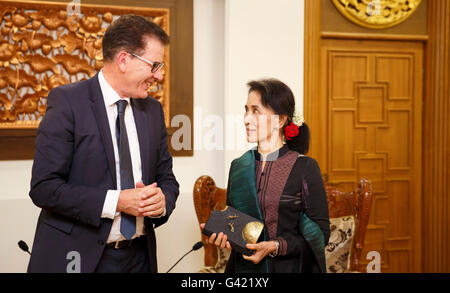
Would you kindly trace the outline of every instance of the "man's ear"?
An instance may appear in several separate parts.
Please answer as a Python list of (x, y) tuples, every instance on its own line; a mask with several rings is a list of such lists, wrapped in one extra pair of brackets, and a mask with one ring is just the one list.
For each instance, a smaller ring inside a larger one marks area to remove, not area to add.
[(127, 65), (129, 61), (129, 54), (125, 51), (120, 51), (116, 56), (115, 60), (117, 65), (120, 70), (120, 71), (125, 72), (127, 68)]

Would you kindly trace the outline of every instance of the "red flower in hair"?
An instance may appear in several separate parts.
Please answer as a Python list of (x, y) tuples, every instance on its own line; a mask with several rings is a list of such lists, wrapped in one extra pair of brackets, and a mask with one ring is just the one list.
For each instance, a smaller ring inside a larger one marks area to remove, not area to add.
[(286, 126), (284, 131), (285, 139), (288, 140), (293, 140), (291, 139), (299, 134), (299, 127), (292, 122), (287, 126)]

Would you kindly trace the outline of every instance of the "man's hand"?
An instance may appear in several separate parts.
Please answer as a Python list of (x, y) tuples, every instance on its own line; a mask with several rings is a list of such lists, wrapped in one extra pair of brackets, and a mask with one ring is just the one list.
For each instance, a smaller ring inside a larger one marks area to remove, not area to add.
[(262, 259), (268, 255), (268, 254), (277, 249), (277, 247), (274, 241), (265, 241), (254, 244), (247, 244), (246, 246), (248, 249), (255, 250), (254, 254), (250, 256), (243, 255), (243, 258), (254, 263), (254, 264), (258, 264)]
[(136, 188), (142, 188), (143, 191), (142, 196), (142, 200), (140, 204), (138, 210), (141, 216), (157, 217), (163, 214), (165, 207), (165, 196), (162, 191), (158, 186), (157, 188), (157, 182), (150, 185), (146, 186), (141, 182), (136, 184)]
[(158, 188), (156, 183), (146, 186), (142, 182), (138, 182), (135, 189), (130, 189), (122, 190), (120, 193), (117, 205), (117, 212), (122, 212), (130, 215), (143, 217), (144, 216), (148, 216), (152, 217), (159, 216), (164, 212), (165, 206), (165, 197), (160, 188)]

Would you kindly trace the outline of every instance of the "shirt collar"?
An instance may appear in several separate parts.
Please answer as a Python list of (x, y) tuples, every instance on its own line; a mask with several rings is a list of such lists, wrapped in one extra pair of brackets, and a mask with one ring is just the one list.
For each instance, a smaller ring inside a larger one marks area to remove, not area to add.
[[(281, 157), (289, 151), (289, 148), (287, 144), (284, 144), (281, 148), (267, 155), (266, 160), (267, 161), (275, 161), (279, 158)], [(255, 155), (255, 159), (259, 161), (263, 160), (262, 159), (262, 155), (257, 151), (257, 147), (255, 150), (254, 148)]]
[[(100, 86), (106, 107), (109, 107), (116, 104), (117, 101), (122, 100), (122, 99), (119, 95), (110, 85), (106, 80), (103, 74), (103, 69), (98, 73), (98, 78)], [(129, 103), (130, 103), (130, 98), (123, 98)]]

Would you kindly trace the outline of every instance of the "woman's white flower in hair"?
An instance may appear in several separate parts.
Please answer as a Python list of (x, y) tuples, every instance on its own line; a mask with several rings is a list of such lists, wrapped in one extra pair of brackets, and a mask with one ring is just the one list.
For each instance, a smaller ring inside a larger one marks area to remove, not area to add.
[(302, 114), (296, 111), (294, 113), (293, 119), (293, 123), (297, 126), (299, 127), (303, 125), (304, 121), (304, 118)]

